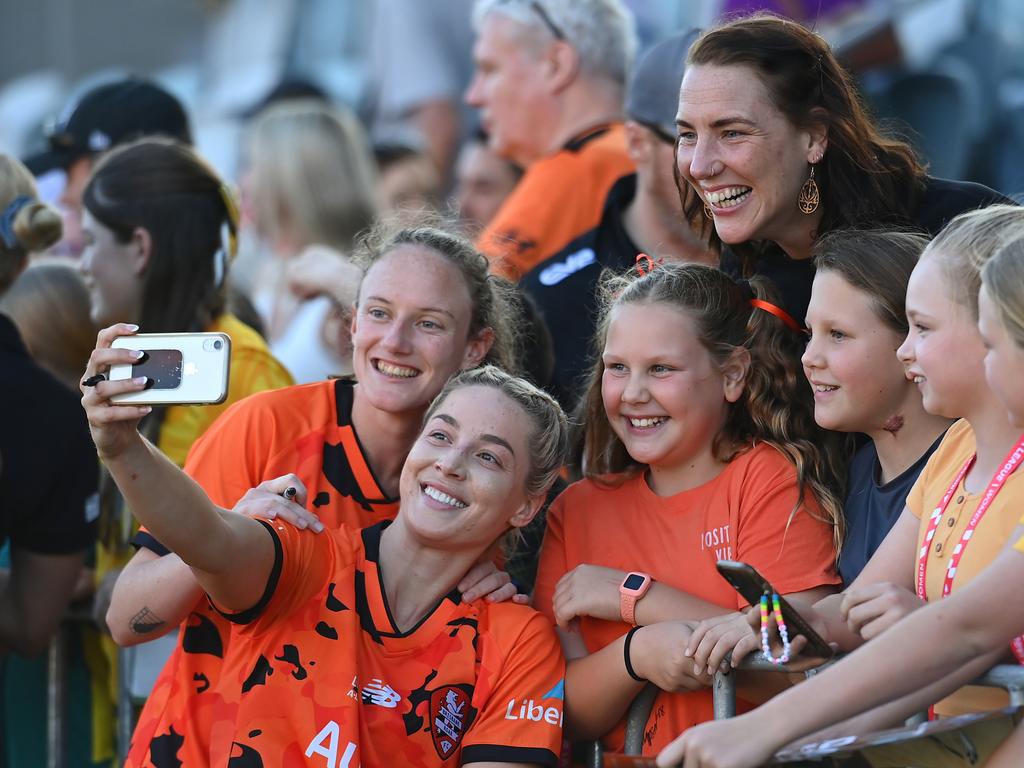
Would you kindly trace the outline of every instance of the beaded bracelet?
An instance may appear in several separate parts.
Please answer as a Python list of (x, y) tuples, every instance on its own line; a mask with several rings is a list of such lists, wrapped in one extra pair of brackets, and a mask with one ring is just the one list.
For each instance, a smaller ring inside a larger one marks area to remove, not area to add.
[(644, 678), (640, 677), (635, 671), (632, 665), (630, 656), (632, 636), (643, 627), (635, 626), (626, 634), (623, 648), (625, 669), (631, 678), (636, 681), (642, 683), (649, 682)]
[(767, 592), (760, 598), (760, 628), (762, 647), (762, 655), (765, 660), (773, 664), (786, 664), (790, 659), (790, 643), (787, 628), (782, 613), (778, 593), (772, 593), (771, 599), (774, 615), (783, 646), (782, 654), (777, 658), (772, 655), (769, 637), (768, 622), (769, 614), (768, 610), (769, 598)]

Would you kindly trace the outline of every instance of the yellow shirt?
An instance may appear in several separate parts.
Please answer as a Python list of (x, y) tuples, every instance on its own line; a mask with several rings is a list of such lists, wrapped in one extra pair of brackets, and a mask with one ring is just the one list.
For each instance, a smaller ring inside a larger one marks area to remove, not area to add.
[[(968, 583), (993, 561), (1008, 541), (1018, 522), (1024, 502), (1024, 471), (1017, 471), (1010, 475), (974, 532), (960, 560), (952, 585), (954, 592)], [(936, 508), (961, 467), (977, 450), (974, 432), (964, 419), (953, 425), (926, 465), (907, 498), (907, 507), (920, 520), (918, 546), (923, 541), (932, 511)], [(955, 490), (929, 547), (926, 580), (928, 602), (940, 599), (950, 556), (959, 542), (968, 523), (978, 506), (990, 478), (985, 478), (985, 487), (978, 493), (967, 493), (962, 484)], [(994, 709), (1008, 704), (1007, 694), (1001, 690), (967, 687), (936, 705), (937, 713), (947, 716)], [(916, 575), (918, 553), (915, 548), (914, 571)]]

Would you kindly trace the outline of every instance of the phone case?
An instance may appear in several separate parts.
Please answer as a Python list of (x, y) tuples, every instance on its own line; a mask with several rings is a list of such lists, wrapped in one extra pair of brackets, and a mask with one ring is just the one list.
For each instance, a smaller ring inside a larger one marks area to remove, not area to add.
[(226, 399), (228, 392), (231, 339), (225, 333), (187, 333), (183, 334), (142, 334), (120, 337), (114, 340), (111, 347), (143, 350), (148, 356), (136, 365), (115, 365), (110, 368), (109, 379), (113, 381), (146, 376), (154, 381), (154, 385), (148, 390), (113, 396), (110, 401), (120, 404), (147, 405), (205, 405), (221, 403)]
[[(775, 588), (750, 565), (736, 561), (720, 560), (717, 564), (718, 571), (750, 605), (758, 604), (762, 595), (775, 593)], [(822, 658), (831, 658), (834, 654), (834, 650), (803, 618), (780, 594), (780, 607), (791, 638), (802, 635), (807, 639), (806, 655)]]

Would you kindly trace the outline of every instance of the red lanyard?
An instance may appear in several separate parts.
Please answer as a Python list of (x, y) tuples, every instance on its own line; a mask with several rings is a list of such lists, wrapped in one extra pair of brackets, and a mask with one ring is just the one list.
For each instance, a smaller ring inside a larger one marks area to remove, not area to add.
[[(1024, 436), (1022, 436), (1004, 460), (1000, 468), (990, 482), (976, 510), (969, 521), (949, 560), (942, 589), (942, 597), (946, 597), (950, 594), (959, 562), (977, 527), (1009, 477), (1024, 459)], [(965, 462), (929, 519), (929, 525), (920, 549), (917, 571), (917, 595), (923, 600), (927, 600), (926, 578), (929, 550), (939, 525), (954, 493), (976, 460), (975, 454)], [(1020, 663), (1024, 664), (1024, 638), (1016, 638), (1012, 644), (1012, 648)]]

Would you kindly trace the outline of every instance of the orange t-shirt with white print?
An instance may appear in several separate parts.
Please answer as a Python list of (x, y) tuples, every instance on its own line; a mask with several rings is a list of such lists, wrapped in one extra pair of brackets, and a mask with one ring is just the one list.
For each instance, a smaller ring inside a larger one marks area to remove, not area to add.
[[(589, 564), (650, 574), (655, 580), (722, 607), (723, 613), (743, 608), (747, 603), (716, 570), (717, 560), (728, 559), (749, 563), (782, 594), (839, 584), (831, 526), (822, 521), (819, 507), (808, 490), (803, 505), (793, 514), (799, 495), (796, 472), (791, 462), (775, 448), (763, 442), (732, 460), (716, 478), (698, 487), (667, 497), (656, 496), (640, 473), (614, 488), (588, 479), (575, 483), (556, 499), (549, 510), (533, 604), (553, 620), (552, 600), (559, 578), (578, 565)], [(645, 728), (643, 754), (653, 755), (689, 727), (714, 718), (711, 690), (687, 693), (660, 693)], [(593, 653), (617, 640), (631, 628), (626, 623), (582, 617), (579, 628), (588, 653)], [(604, 738), (606, 748), (620, 752), (624, 743), (624, 720)], [(741, 711), (748, 705), (738, 702)]]
[[(1009, 541), (1018, 523), (1024, 503), (1024, 470), (1018, 468), (1007, 480), (976, 527), (960, 559), (952, 585), (953, 592), (970, 582), (990, 564)], [(907, 507), (920, 522), (917, 544), (922, 545), (932, 511), (940, 505), (942, 498), (964, 463), (977, 452), (974, 431), (966, 420), (960, 420), (951, 426), (922, 471), (907, 497)], [(926, 574), (927, 599), (931, 602), (941, 598), (949, 558), (978, 506), (991, 478), (983, 478), (984, 487), (977, 493), (967, 493), (962, 481), (954, 493), (929, 547)], [(1003, 690), (967, 686), (934, 706), (937, 714), (949, 716), (994, 709), (1008, 705), (1008, 696)], [(916, 579), (919, 551), (915, 547), (913, 565)]]
[(477, 239), (477, 247), (490, 259), (492, 272), (514, 281), (600, 222), (608, 193), (616, 180), (635, 171), (635, 166), (628, 153), (624, 126), (620, 123), (595, 128), (575, 138), (555, 154), (538, 160), (529, 167), (515, 188)]
[(462, 602), (456, 590), (448, 594), (414, 627), (402, 633), (394, 626), (384, 589), (379, 563), (379, 544), (386, 522), (358, 531), (344, 527), (317, 535), (277, 521), (264, 524), (275, 540), (276, 561), (263, 606), (235, 615), (229, 656), (219, 683), (225, 703), (212, 725), (210, 765), (223, 766), (233, 759), (247, 759), (246, 765), (339, 767), (344, 766), (452, 766), (485, 761), (555, 765), (561, 743), (564, 664), (552, 626), (533, 609), (509, 603)]
[[(293, 471), (308, 489), (308, 507), (317, 514), (328, 529), (344, 524), (358, 528), (395, 516), (398, 504), (383, 493), (366, 461), (351, 422), (353, 382), (341, 379), (291, 387), (253, 395), (229, 409), (192, 448), (185, 469), (220, 507), (231, 508), (252, 486)], [(230, 625), (203, 598), (194, 608), (179, 632), (178, 643), (157, 679), (136, 726), (126, 764), (130, 768), (161, 768), (165, 765), (208, 766), (210, 727), (214, 714), (223, 703), (216, 687), (230, 644)], [(136, 544), (164, 554), (168, 551), (143, 529), (136, 538)]]

